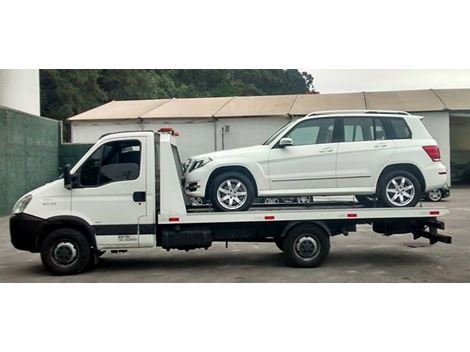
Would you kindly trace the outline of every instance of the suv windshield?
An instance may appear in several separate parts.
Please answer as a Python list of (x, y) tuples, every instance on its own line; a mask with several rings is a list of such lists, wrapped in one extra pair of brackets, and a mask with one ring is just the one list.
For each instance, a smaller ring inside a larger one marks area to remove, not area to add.
[(293, 122), (289, 122), (283, 126), (278, 130), (262, 144), (264, 145), (268, 145), (276, 139), (281, 133), (287, 129), (287, 127)]

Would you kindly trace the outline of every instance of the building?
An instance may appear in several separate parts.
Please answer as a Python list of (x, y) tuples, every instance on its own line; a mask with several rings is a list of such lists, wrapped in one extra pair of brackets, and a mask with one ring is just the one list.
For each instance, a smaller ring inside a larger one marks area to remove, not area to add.
[(40, 90), (39, 69), (0, 69), (0, 106), (10, 108), (38, 116), (40, 115)]
[(442, 158), (445, 165), (460, 170), (470, 163), (470, 98), (470, 89), (431, 89), (425, 90), (345, 93), (337, 94), (231, 97), (167, 99), (122, 101), (113, 101), (70, 118), (72, 143), (94, 143), (102, 135), (106, 133), (130, 130), (157, 130), (162, 127), (174, 127), (180, 134), (180, 152), (183, 161), (190, 156), (212, 151), (260, 144), (278, 129), (290, 121), (315, 111), (332, 110), (399, 110), (411, 112), (425, 117), (424, 122), (440, 146)]

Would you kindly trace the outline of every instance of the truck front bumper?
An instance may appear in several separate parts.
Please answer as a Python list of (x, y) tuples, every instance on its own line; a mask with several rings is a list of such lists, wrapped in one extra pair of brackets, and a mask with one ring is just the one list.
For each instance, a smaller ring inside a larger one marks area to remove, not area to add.
[(10, 230), (11, 242), (14, 247), (19, 250), (23, 250), (33, 252), (39, 252), (39, 236), (47, 222), (46, 220), (30, 215), (24, 213), (12, 215), (10, 218)]

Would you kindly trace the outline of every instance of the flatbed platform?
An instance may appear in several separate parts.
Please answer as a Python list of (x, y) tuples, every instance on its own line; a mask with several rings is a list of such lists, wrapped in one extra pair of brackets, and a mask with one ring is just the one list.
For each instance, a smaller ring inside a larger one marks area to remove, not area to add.
[(212, 209), (191, 209), (185, 214), (181, 214), (177, 216), (159, 214), (158, 219), (158, 224), (173, 224), (177, 223), (184, 224), (209, 223), (257, 222), (266, 221), (292, 221), (315, 220), (360, 220), (412, 218), (433, 218), (445, 215), (449, 213), (448, 209), (435, 207), (395, 208), (367, 208), (361, 205), (347, 206), (336, 204), (327, 205), (323, 204), (321, 206), (297, 207), (271, 207), (255, 208), (252, 210), (236, 212), (217, 212)]

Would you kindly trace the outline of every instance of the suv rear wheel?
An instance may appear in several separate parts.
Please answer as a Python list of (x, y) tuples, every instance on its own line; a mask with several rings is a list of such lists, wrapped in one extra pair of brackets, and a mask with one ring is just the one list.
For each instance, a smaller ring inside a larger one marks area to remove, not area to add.
[(253, 202), (255, 195), (255, 189), (250, 179), (241, 173), (233, 171), (227, 171), (217, 176), (211, 184), (210, 195), (211, 202), (216, 209), (220, 211), (243, 211), (249, 209)]
[(391, 207), (414, 207), (419, 202), (421, 195), (421, 186), (416, 176), (407, 171), (396, 170), (389, 173), (382, 177), (379, 183), (377, 195), (382, 206)]

